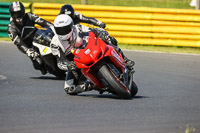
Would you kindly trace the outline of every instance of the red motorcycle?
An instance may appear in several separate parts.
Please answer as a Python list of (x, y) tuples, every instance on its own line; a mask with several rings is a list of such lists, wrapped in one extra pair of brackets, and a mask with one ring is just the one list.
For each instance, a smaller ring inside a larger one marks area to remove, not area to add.
[(72, 52), (75, 56), (74, 57), (74, 61), (78, 68), (81, 69), (82, 74), (94, 84), (99, 90), (101, 92), (107, 91), (111, 93), (120, 97), (120, 98), (129, 99), (137, 94), (138, 90), (137, 86), (134, 82), (133, 80), (133, 76), (134, 70), (130, 70), (126, 67), (123, 59), (120, 53), (113, 48), (112, 46), (108, 45), (103, 41), (99, 38), (96, 38), (94, 33), (93, 32), (89, 32), (89, 38), (87, 44), (84, 48), (77, 48), (79, 49), (74, 48), (73, 47)]

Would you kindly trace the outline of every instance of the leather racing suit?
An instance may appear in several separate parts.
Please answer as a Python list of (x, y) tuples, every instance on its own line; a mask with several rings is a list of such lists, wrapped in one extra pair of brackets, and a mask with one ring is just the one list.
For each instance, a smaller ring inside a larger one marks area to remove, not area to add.
[[(37, 29), (35, 26), (35, 24), (37, 24), (43, 27), (48, 27), (53, 26), (51, 23), (41, 18), (34, 14), (29, 12), (28, 14), (27, 12), (23, 18), (23, 23), (22, 25), (15, 23), (11, 16), (10, 20), (10, 24), (8, 25), (8, 29), (7, 31), (10, 38), (17, 47), (22, 53), (27, 54), (30, 58), (32, 62), (35, 69), (40, 70), (41, 70), (42, 74), (46, 74), (46, 70), (44, 70), (43, 63), (39, 62), (34, 58), (29, 56), (27, 53), (29, 50), (33, 48), (33, 43), (32, 45), (33, 38)], [(38, 55), (40, 55), (36, 53), (38, 52), (34, 50), (34, 53)]]
[(108, 44), (111, 45), (119, 51), (121, 51), (119, 47), (116, 46), (111, 44), (112, 43), (107, 32), (104, 29), (100, 28), (96, 28), (92, 29), (82, 25), (78, 24), (73, 26), (73, 30), (72, 35), (69, 41), (64, 41), (60, 40), (56, 34), (55, 35), (52, 39), (50, 46), (52, 51), (52, 53), (56, 58), (58, 67), (62, 70), (67, 71), (66, 76), (66, 78), (64, 88), (67, 94), (74, 95), (85, 91), (89, 91), (94, 89), (98, 89), (99, 88), (95, 88), (95, 86), (88, 81), (86, 79), (81, 73), (80, 69), (77, 68), (73, 60), (74, 55), (71, 52), (71, 48), (74, 47), (79, 48), (87, 44), (89, 30), (95, 33), (95, 35), (99, 36), (100, 38)]
[(87, 17), (78, 12), (75, 12), (74, 15), (75, 16), (71, 18), (73, 19), (75, 25), (80, 23), (81, 22), (90, 24), (95, 26), (99, 26), (101, 28), (105, 28), (106, 26), (106, 24), (100, 21), (95, 18), (91, 17)]

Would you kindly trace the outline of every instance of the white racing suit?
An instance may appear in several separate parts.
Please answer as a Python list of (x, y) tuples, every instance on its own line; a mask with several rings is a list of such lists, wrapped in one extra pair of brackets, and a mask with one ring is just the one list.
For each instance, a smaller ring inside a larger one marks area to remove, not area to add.
[[(91, 89), (91, 83), (87, 82), (85, 77), (82, 75), (80, 70), (78, 69), (77, 68), (73, 60), (74, 55), (71, 52), (72, 42), (59, 40), (59, 38), (55, 33), (55, 35), (52, 39), (50, 46), (51, 46), (52, 54), (56, 57), (57, 61), (57, 66), (62, 70), (66, 71), (66, 78), (64, 86), (64, 90), (65, 90), (67, 94), (74, 95), (75, 95), (84, 91), (92, 90)], [(91, 30), (89, 28), (79, 24), (73, 26), (73, 30), (72, 37), (73, 43), (75, 43), (78, 45), (82, 45), (82, 43), (83, 39), (81, 38), (83, 33), (83, 32), (87, 32)]]
[(53, 37), (50, 46), (51, 46), (52, 54), (56, 57), (57, 61), (57, 64), (59, 68), (65, 71), (67, 71), (66, 78), (64, 86), (64, 90), (65, 90), (67, 94), (74, 95), (75, 95), (82, 92), (91, 90), (95, 89), (95, 86), (84, 77), (81, 73), (80, 69), (77, 69), (77, 68), (73, 60), (74, 55), (70, 51), (72, 47), (80, 48), (87, 44), (88, 39), (89, 31), (91, 31), (95, 33), (95, 35), (99, 36), (100, 38), (108, 44), (111, 45), (123, 55), (122, 51), (121, 50), (118, 46), (110, 44), (112, 43), (112, 42), (109, 35), (108, 34), (104, 29), (99, 28), (91, 29), (82, 25), (78, 24), (73, 26), (73, 30), (72, 35), (70, 39), (70, 41), (62, 41), (58, 39), (60, 38), (56, 35)]

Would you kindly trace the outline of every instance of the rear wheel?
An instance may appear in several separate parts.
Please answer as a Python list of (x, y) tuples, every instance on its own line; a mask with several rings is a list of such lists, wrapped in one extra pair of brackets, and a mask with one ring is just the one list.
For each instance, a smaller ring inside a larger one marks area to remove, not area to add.
[(112, 92), (117, 95), (121, 97), (122, 98), (127, 99), (131, 98), (131, 92), (129, 90), (124, 84), (110, 69), (110, 68), (105, 65), (103, 65), (99, 70), (98, 75), (100, 75), (100, 78), (105, 81), (102, 82), (106, 83), (106, 86), (110, 88), (108, 89), (111, 89), (111, 93)]
[(55, 74), (56, 78), (61, 79), (65, 79), (66, 75), (64, 71), (63, 73)]
[(52, 70), (52, 68), (48, 67), (47, 69), (49, 73), (54, 75), (57, 77), (55, 78), (61, 79), (65, 79), (66, 76), (65, 71), (61, 70), (58, 68), (56, 70)]

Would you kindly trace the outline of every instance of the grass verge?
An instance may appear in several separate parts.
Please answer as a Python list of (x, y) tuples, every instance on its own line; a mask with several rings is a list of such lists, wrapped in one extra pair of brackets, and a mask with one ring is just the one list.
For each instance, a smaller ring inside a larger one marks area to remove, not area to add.
[[(145, 45), (141, 45), (125, 44), (119, 44), (119, 46), (121, 49), (134, 50), (152, 51), (157, 52), (175, 53), (180, 53), (195, 54), (200, 54), (200, 48), (186, 47), (181, 47), (165, 46), (161, 46)], [(11, 41), (10, 38), (9, 38), (3, 37), (5, 38), (0, 38), (0, 41)]]
[(135, 50), (150, 51), (158, 52), (173, 53), (179, 53), (194, 54), (200, 54), (200, 48), (188, 47), (183, 47), (167, 46), (162, 46), (146, 45), (141, 45), (125, 44), (119, 44), (119, 47), (122, 49)]
[[(132, 6), (139, 7), (137, 6), (150, 7), (168, 8), (179, 8), (194, 9), (194, 7), (191, 7), (190, 4), (191, 0), (109, 0), (111, 1), (105, 0), (87, 0), (88, 4), (91, 5), (104, 5), (121, 6)], [(19, 0), (22, 2), (32, 3), (35, 2), (52, 3), (63, 3), (70, 4), (81, 4), (82, 2), (82, 0), (67, 0), (69, 1), (63, 0)], [(3, 0), (4, 2), (13, 2), (13, 0)], [(1, 2), (2, 0), (1, 0), (0, 1)]]
[(12, 40), (8, 37), (0, 37), (0, 41), (10, 41)]

